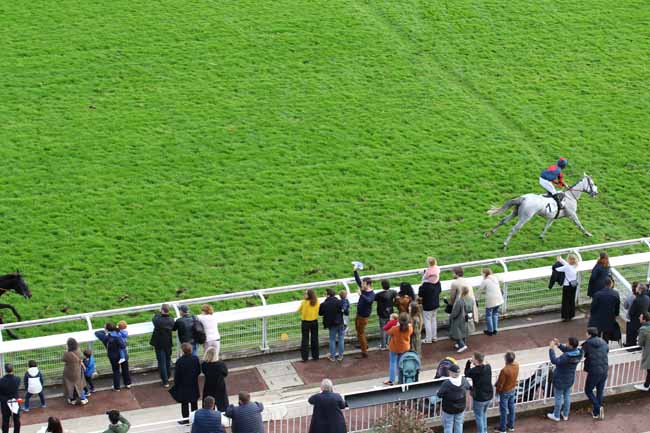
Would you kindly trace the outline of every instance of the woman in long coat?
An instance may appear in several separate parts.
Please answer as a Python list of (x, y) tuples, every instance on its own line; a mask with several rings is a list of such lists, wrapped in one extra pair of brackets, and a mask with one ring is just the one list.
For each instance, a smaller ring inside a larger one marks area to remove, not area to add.
[(83, 372), (83, 366), (81, 353), (77, 341), (70, 337), (67, 341), (67, 351), (63, 354), (62, 359), (64, 363), (63, 376), (63, 384), (64, 394), (69, 404), (73, 404), (77, 403), (84, 405), (88, 403), (85, 393), (84, 388), (86, 384), (85, 378)]
[[(452, 339), (456, 342), (454, 347), (458, 349), (458, 353), (464, 352), (467, 348), (466, 341), (468, 337), (475, 330), (474, 321), (474, 309), (476, 302), (469, 294), (469, 288), (465, 286), (462, 289), (461, 296), (457, 297), (452, 309), (450, 316), (449, 334)], [(471, 313), (472, 317), (469, 317)]]
[[(175, 400), (181, 404), (181, 412), (183, 418), (188, 418), (190, 414), (190, 405), (192, 411), (197, 410), (200, 396), (198, 378), (201, 372), (201, 366), (198, 357), (192, 354), (192, 346), (188, 343), (183, 343), (181, 347), (183, 354), (176, 362), (174, 373), (174, 385), (170, 392)], [(188, 420), (178, 422), (182, 424), (189, 424)]]
[(607, 253), (601, 252), (596, 264), (591, 272), (588, 285), (587, 296), (593, 298), (594, 294), (600, 290), (605, 288), (610, 275), (610, 270), (609, 259)]
[(215, 400), (217, 408), (220, 412), (224, 412), (229, 405), (229, 401), (226, 386), (226, 378), (228, 371), (226, 364), (218, 359), (217, 351), (212, 346), (205, 352), (203, 362), (200, 368), (205, 376), (202, 399), (204, 399), (208, 396), (212, 396)]

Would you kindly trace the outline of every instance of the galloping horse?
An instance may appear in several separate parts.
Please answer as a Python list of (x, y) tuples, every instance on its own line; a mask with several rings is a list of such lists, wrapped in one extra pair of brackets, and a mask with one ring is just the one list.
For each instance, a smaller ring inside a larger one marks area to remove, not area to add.
[(585, 173), (581, 180), (566, 190), (564, 207), (558, 211), (558, 204), (554, 198), (546, 195), (528, 194), (509, 200), (500, 208), (494, 207), (487, 211), (489, 216), (500, 214), (514, 206), (513, 212), (500, 220), (498, 224), (485, 234), (485, 238), (489, 237), (496, 232), (498, 228), (517, 216), (519, 220), (511, 230), (504, 242), (504, 249), (506, 249), (512, 237), (522, 226), (536, 215), (544, 216), (548, 220), (539, 238), (543, 239), (547, 231), (555, 220), (564, 217), (570, 218), (583, 233), (588, 237), (592, 236), (582, 225), (577, 215), (577, 204), (582, 193), (588, 193), (593, 199), (598, 193), (597, 187), (590, 176)]
[[(0, 296), (8, 292), (13, 291), (27, 299), (31, 298), (32, 294), (19, 271), (1, 276), (0, 277)], [(0, 304), (0, 309), (10, 309), (16, 317), (17, 321), (21, 321), (21, 317), (17, 310), (10, 304)], [(6, 331), (9, 336), (14, 339), (18, 338), (11, 330), (7, 329)], [(0, 324), (4, 323), (1, 316), (0, 318)]]

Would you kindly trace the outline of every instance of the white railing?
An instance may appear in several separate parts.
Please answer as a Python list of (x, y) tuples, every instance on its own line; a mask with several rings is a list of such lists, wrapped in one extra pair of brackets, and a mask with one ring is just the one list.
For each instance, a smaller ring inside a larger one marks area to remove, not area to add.
[[(405, 409), (410, 416), (417, 414), (429, 423), (440, 421), (441, 413), (441, 402), (433, 397), (413, 399), (397, 402), (392, 402), (344, 411), (349, 432), (358, 432), (370, 430), (379, 422), (396, 409)], [(312, 409), (306, 400), (289, 404), (268, 405), (263, 414), (265, 433), (308, 433)], [(611, 350), (609, 357), (609, 370), (605, 393), (625, 391), (635, 384), (644, 382), (645, 370), (641, 368), (641, 351), (629, 352), (630, 348)], [(551, 381), (543, 380), (535, 386), (530, 386), (530, 379), (538, 370), (546, 378), (553, 365), (549, 362), (539, 362), (520, 365), (519, 381), (516, 406), (520, 407), (535, 404), (552, 405), (554, 399)], [(178, 419), (170, 420), (132, 426), (130, 433), (142, 433), (155, 431), (161, 433), (175, 432)], [(576, 379), (571, 392), (572, 396), (583, 395), (586, 376), (582, 361), (577, 368)], [(472, 417), (471, 393), (468, 393), (466, 420)], [(489, 410), (498, 412), (498, 399), (496, 393)], [(497, 368), (493, 373), (493, 384), (501, 371)], [(229, 420), (223, 416), (224, 425), (229, 426)], [(447, 380), (442, 377), (439, 381)]]
[[(348, 298), (354, 307), (359, 295), (352, 292), (353, 277), (339, 279), (181, 300), (168, 301), (178, 315), (178, 307), (182, 304), (193, 305), (214, 302), (219, 317), (222, 345), (221, 351), (225, 358), (236, 356), (242, 351), (266, 351), (270, 349), (280, 350), (295, 347), (300, 335), (300, 324), (295, 312), (300, 301), (273, 303), (269, 297), (278, 294), (295, 294), (300, 299), (300, 291), (310, 288), (343, 287), (349, 294)], [(49, 383), (59, 380), (62, 369), (60, 358), (67, 339), (71, 337), (91, 346), (95, 340), (93, 329), (102, 327), (97, 318), (126, 318), (130, 315), (141, 313), (134, 320), (139, 323), (129, 325), (129, 342), (130, 364), (134, 368), (155, 366), (155, 360), (148, 342), (153, 326), (140, 315), (144, 312), (152, 312), (158, 309), (162, 303), (19, 322), (0, 325), (0, 362), (12, 362), (21, 370), (30, 358), (37, 360)], [(471, 285), (478, 286), (481, 281), (478, 270), (486, 266), (499, 266), (503, 271), (496, 274), (503, 283), (505, 298), (504, 310), (512, 312), (534, 309), (541, 309), (560, 304), (561, 288), (548, 290), (546, 284), (551, 272), (550, 266), (532, 267), (516, 270), (508, 269), (509, 264), (525, 261), (533, 261), (571, 252), (580, 256), (585, 252), (627, 247), (650, 248), (650, 238), (637, 239), (483, 260), (441, 266), (442, 271), (448, 271), (457, 266), (465, 267), (467, 276), (473, 272), (476, 276), (466, 278)], [(646, 280), (650, 273), (650, 251), (610, 257), (610, 263), (619, 271), (617, 275), (629, 281), (636, 279)], [(83, 330), (2, 342), (3, 330), (57, 326), (62, 323), (79, 327)], [(417, 283), (423, 268), (396, 272), (371, 275), (374, 280), (399, 278)], [(102, 344), (93, 346), (99, 373), (110, 372)], [(252, 298), (256, 299), (259, 305), (245, 308), (226, 309), (230, 300)], [(580, 274), (590, 271), (594, 264), (593, 259), (580, 262)], [(440, 323), (447, 320), (442, 308), (438, 310)], [(448, 290), (451, 280), (442, 280), (443, 290)], [(368, 329), (372, 332), (376, 327), (374, 314)]]

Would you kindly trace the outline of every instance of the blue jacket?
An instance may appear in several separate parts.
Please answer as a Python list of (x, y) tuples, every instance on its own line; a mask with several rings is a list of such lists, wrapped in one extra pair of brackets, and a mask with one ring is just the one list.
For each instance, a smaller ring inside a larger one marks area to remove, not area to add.
[(540, 177), (548, 181), (563, 181), (562, 170), (559, 166), (555, 165), (551, 165), (541, 172)]
[(194, 414), (193, 422), (192, 424), (191, 433), (226, 433), (222, 424), (220, 411), (206, 409), (198, 409)]
[(87, 377), (91, 377), (96, 370), (95, 363), (94, 355), (91, 354), (89, 358), (85, 358), (83, 359), (83, 363), (85, 367), (85, 370), (84, 375)]
[[(357, 317), (367, 318), (371, 315), (372, 309), (372, 303), (374, 302), (375, 296), (375, 292), (371, 290), (369, 291), (361, 291), (357, 306)], [(362, 286), (362, 281), (359, 276), (357, 271), (355, 269), (354, 274), (355, 281), (360, 289)]]
[(261, 414), (264, 408), (263, 404), (258, 402), (250, 402), (246, 404), (237, 406), (229, 405), (224, 414), (232, 420), (231, 429), (232, 433), (264, 433), (263, 423)]
[[(116, 331), (112, 331), (108, 334), (105, 330), (95, 331), (95, 336), (102, 342), (107, 349), (107, 354), (109, 358), (120, 358), (120, 350), (126, 350), (126, 344), (120, 333)], [(109, 347), (109, 341), (115, 341), (118, 343)], [(125, 353), (127, 360), (129, 355)]]
[(575, 375), (576, 369), (582, 358), (583, 354), (582, 350), (580, 348), (572, 349), (564, 345), (559, 345), (559, 349), (564, 353), (558, 358), (555, 353), (554, 349), (549, 349), (550, 362), (556, 366), (553, 375), (553, 383), (556, 388), (560, 390), (564, 390), (569, 388), (575, 383)]
[(585, 357), (584, 370), (590, 375), (594, 375), (599, 376), (608, 374), (608, 356), (609, 346), (601, 337), (589, 337), (582, 345), (582, 349)]

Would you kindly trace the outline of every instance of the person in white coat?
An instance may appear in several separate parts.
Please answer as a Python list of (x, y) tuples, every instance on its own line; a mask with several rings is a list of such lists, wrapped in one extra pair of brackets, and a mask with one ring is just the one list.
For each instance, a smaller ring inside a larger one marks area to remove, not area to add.
[(204, 351), (210, 347), (214, 347), (218, 356), (220, 352), (220, 333), (219, 333), (217, 317), (214, 313), (213, 307), (209, 304), (204, 304), (201, 308), (202, 313), (196, 317), (203, 326), (206, 336), (206, 340), (204, 344)]
[(495, 276), (490, 268), (483, 268), (482, 273), (484, 278), (479, 287), (484, 293), (486, 309), (485, 311), (486, 329), (484, 333), (489, 336), (496, 335), (498, 331), (499, 308), (504, 302), (502, 293), (499, 282), (496, 276)]
[(555, 269), (558, 272), (564, 273), (564, 278), (562, 292), (561, 316), (564, 322), (572, 320), (575, 315), (576, 306), (575, 301), (578, 284), (577, 275), (579, 262), (577, 257), (571, 253), (566, 260), (559, 256), (555, 259), (563, 265)]

